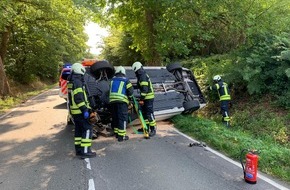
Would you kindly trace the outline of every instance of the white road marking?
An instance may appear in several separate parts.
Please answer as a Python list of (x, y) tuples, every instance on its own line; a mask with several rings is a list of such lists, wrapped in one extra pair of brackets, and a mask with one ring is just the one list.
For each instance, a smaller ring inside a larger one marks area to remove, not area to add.
[[(24, 103), (22, 104), (24, 104), (38, 98), (40, 96), (50, 91), (52, 91), (56, 89), (51, 89), (49, 90), (44, 92), (36, 96), (35, 96), (28, 100)], [(0, 115), (0, 119), (2, 119), (9, 115), (10, 114), (18, 109), (19, 109), (21, 104), (15, 108), (12, 109), (12, 110), (1, 116)], [(93, 179), (89, 179), (88, 190), (95, 190), (94, 181)], [(89, 158), (86, 158), (85, 160), (87, 164), (86, 167), (90, 170), (91, 170), (91, 166)]]
[[(242, 168), (241, 164), (240, 163), (233, 160), (218, 152), (212, 149), (207, 146), (208, 147), (203, 147), (207, 150), (228, 161), (229, 162), (241, 168)], [(289, 189), (279, 184), (263, 175), (258, 173), (257, 177), (258, 176), (261, 179), (272, 185), (277, 188), (281, 190), (289, 190)], [(190, 140), (194, 142), (199, 142), (195, 140), (187, 135), (182, 133), (176, 129), (173, 128), (174, 131)]]
[[(10, 114), (18, 109), (19, 109), (19, 108), (21, 104), (19, 105), (15, 108), (12, 109), (12, 110), (1, 116), (0, 115), (0, 119), (2, 119), (9, 115)], [(53, 90), (55, 89), (50, 89), (52, 90), (49, 90), (37, 95), (37, 96), (32, 97), (32, 98), (27, 100), (27, 101), (22, 104), (24, 104), (33, 100), (46, 93), (49, 91)]]
[[(93, 179), (89, 179), (88, 190), (95, 190), (94, 181)], [(85, 158), (87, 159), (83, 159), (85, 160), (87, 164), (87, 167), (90, 171), (91, 169), (90, 159), (89, 158)]]
[(90, 171), (91, 169), (91, 167), (89, 158), (86, 158), (85, 160), (87, 163), (87, 167)]
[(0, 119), (1, 119), (7, 116), (18, 109), (20, 108), (18, 107), (11, 110), (11, 111), (1, 116), (0, 115)]
[(89, 183), (88, 186), (89, 186), (88, 190), (95, 190), (94, 181), (93, 179), (89, 179)]

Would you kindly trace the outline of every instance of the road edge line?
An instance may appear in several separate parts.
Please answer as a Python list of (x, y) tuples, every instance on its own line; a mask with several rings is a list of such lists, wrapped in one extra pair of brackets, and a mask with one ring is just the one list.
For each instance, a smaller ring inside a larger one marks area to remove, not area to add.
[[(270, 184), (279, 189), (284, 190), (289, 190), (289, 189), (279, 184), (274, 181), (263, 175), (258, 173), (258, 178), (259, 178)], [(242, 166), (237, 162), (231, 159), (207, 146), (208, 147), (203, 147), (207, 150), (228, 161), (229, 162), (239, 167), (240, 168), (242, 168)], [(174, 131), (190, 140), (194, 142), (199, 142), (197, 141), (191, 137), (181, 132), (175, 128), (173, 128)]]
[(49, 90), (43, 92), (37, 95), (32, 97), (25, 102), (20, 104), (19, 104), (11, 110), (4, 114), (5, 115), (0, 116), (0, 119), (3, 119), (4, 118), (13, 112), (19, 109), (22, 104), (26, 104), (28, 102), (33, 100), (46, 93), (50, 91), (50, 90), (54, 90), (53, 89), (49, 89)]

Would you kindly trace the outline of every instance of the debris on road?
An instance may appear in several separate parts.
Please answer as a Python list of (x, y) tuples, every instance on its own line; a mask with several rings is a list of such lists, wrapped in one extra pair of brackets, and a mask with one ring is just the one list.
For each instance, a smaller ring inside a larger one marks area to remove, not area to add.
[(189, 147), (197, 146), (200, 147), (206, 147), (206, 144), (203, 142), (196, 142), (192, 143), (189, 143)]

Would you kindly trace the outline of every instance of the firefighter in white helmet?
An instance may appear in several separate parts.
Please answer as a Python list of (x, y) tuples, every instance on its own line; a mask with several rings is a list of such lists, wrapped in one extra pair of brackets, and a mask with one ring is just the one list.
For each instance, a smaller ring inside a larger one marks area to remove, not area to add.
[(74, 63), (72, 66), (72, 73), (69, 77), (69, 104), (70, 112), (73, 118), (75, 125), (75, 134), (74, 141), (75, 145), (76, 155), (81, 157), (82, 159), (87, 158), (96, 157), (96, 153), (91, 151), (92, 139), (92, 127), (88, 120), (90, 116), (91, 107), (90, 107), (84, 83), (84, 76), (86, 71), (83, 65), (79, 63)]
[(214, 83), (215, 83), (213, 86), (209, 86), (208, 89), (211, 90), (217, 90), (219, 97), (220, 101), (220, 105), (222, 116), (222, 120), (224, 124), (228, 127), (230, 127), (230, 123), (229, 108), (229, 104), (231, 99), (230, 92), (229, 88), (227, 83), (223, 82), (223, 81), (220, 75), (215, 75), (213, 78)]
[[(154, 110), (153, 106), (154, 100), (154, 92), (152, 84), (150, 78), (146, 72), (143, 68), (143, 66), (140, 62), (136, 62), (132, 64), (132, 68), (134, 71), (137, 78), (137, 83), (139, 90), (140, 88), (140, 93), (141, 97), (140, 98), (139, 103), (141, 106), (143, 116), (148, 127), (149, 124), (148, 130), (149, 129), (150, 129), (149, 134), (150, 138), (156, 134), (156, 122), (154, 114)], [(137, 130), (140, 132), (144, 130), (141, 128)]]
[(116, 68), (115, 75), (112, 79), (110, 87), (110, 96), (109, 94), (112, 116), (112, 121), (111, 125), (117, 139), (120, 142), (127, 140), (130, 138), (126, 135), (126, 129), (128, 118), (128, 105), (129, 105), (133, 95), (133, 88), (132, 84), (126, 76), (125, 68), (121, 66), (120, 66)]

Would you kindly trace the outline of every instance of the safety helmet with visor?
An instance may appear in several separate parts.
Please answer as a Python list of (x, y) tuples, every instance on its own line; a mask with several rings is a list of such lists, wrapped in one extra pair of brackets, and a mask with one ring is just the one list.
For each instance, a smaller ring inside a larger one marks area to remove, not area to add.
[(118, 66), (115, 71), (115, 74), (120, 73), (124, 74), (125, 76), (126, 74), (126, 72), (124, 67), (122, 66)]
[(213, 78), (213, 80), (217, 82), (221, 80), (221, 76), (219, 75), (215, 75)]
[(84, 75), (86, 71), (83, 65), (79, 63), (74, 63), (72, 66), (72, 70), (74, 73)]
[(133, 62), (132, 68), (134, 71), (135, 72), (139, 70), (139, 68), (140, 70), (143, 65), (139, 62), (135, 62), (134, 64)]

